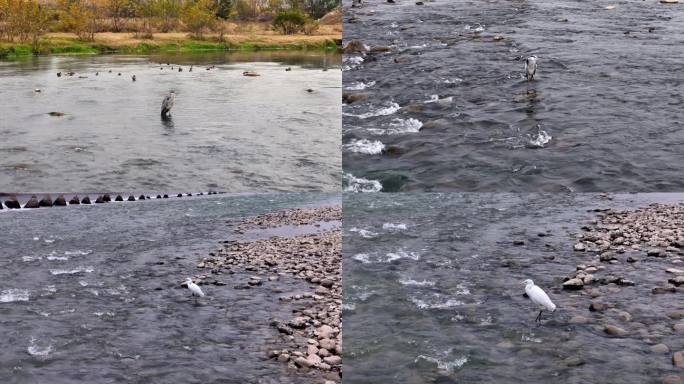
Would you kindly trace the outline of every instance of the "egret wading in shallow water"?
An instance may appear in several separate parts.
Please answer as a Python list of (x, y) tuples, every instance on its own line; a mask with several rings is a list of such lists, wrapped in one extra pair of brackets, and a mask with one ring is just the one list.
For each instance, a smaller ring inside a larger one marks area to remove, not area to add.
[(204, 297), (205, 295), (198, 285), (194, 283), (193, 284), (192, 278), (187, 278), (186, 281), (188, 289), (190, 290), (192, 295), (195, 299), (195, 303), (197, 303), (197, 297)]
[(545, 309), (551, 312), (555, 312), (556, 306), (551, 300), (544, 290), (534, 284), (533, 280), (527, 279), (522, 282), (525, 286), (525, 292), (532, 302), (538, 305), (540, 309), (539, 313), (535, 320), (539, 324), (541, 324), (542, 314)]
[(171, 91), (164, 99), (162, 103), (161, 111), (161, 115), (162, 119), (165, 119), (170, 117), (170, 112), (175, 102), (175, 92)]
[(528, 57), (527, 57), (525, 61), (525, 65), (526, 79), (529, 81), (533, 80), (534, 77), (536, 73), (537, 67), (537, 57), (533, 55)]

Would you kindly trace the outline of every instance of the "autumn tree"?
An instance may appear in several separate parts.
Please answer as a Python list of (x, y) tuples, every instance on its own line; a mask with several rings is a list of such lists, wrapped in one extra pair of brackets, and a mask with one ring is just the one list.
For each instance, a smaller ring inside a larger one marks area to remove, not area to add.
[(201, 39), (205, 30), (213, 28), (216, 21), (215, 12), (215, 2), (211, 0), (197, 0), (193, 3), (188, 2), (181, 17), (187, 31), (191, 33), (196, 39)]

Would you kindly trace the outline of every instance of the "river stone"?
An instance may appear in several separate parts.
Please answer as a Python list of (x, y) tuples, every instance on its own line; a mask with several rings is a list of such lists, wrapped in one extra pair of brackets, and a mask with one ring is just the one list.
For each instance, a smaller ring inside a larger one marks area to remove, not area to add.
[(610, 335), (617, 336), (623, 336), (627, 334), (627, 331), (619, 327), (612, 325), (609, 324), (604, 326), (604, 332)]
[(319, 283), (323, 286), (327, 288), (331, 288), (334, 284), (334, 282), (332, 280), (328, 279), (324, 279)]
[(606, 304), (594, 301), (594, 302), (591, 303), (589, 309), (593, 312), (602, 312), (607, 309), (607, 305)]
[(53, 203), (51, 198), (49, 195), (44, 197), (39, 201), (39, 205), (42, 207), (52, 207), (53, 205)]
[(321, 338), (324, 339), (330, 338), (333, 332), (333, 328), (328, 325), (323, 325), (316, 330), (316, 335)]
[(10, 199), (5, 201), (5, 206), (9, 209), (20, 209), (21, 207), (20, 203), (15, 199), (17, 198), (12, 198)]
[(583, 243), (579, 242), (581, 243), (576, 243), (573, 247), (574, 250), (577, 251), (581, 252), (586, 250), (586, 246)]
[(296, 357), (298, 358), (294, 359), (294, 363), (299, 367), (303, 367), (310, 368), (311, 366), (311, 365), (307, 359), (303, 357)]
[(669, 352), (669, 348), (667, 345), (660, 343), (661, 344), (657, 344), (650, 347), (650, 351), (654, 353), (664, 354)]
[(563, 364), (569, 367), (574, 367), (579, 366), (584, 364), (584, 361), (579, 357), (575, 356), (571, 356), (563, 360)]
[(663, 380), (663, 384), (684, 384), (684, 378), (683, 380), (681, 376), (674, 374), (673, 374), (666, 376)]
[(85, 196), (81, 201), (81, 204), (91, 204), (91, 200), (90, 200), (89, 196)]
[(626, 322), (630, 322), (632, 319), (632, 315), (629, 313), (625, 311), (620, 311), (618, 314), (618, 318), (622, 321)]
[(589, 321), (588, 320), (586, 317), (579, 315), (574, 315), (569, 321), (570, 324), (585, 324)]
[(674, 278), (672, 278), (668, 280), (668, 282), (676, 286), (679, 286), (684, 284), (684, 276), (677, 276)]
[(342, 358), (339, 356), (328, 356), (323, 359), (326, 363), (331, 365), (333, 366), (341, 364)]
[(673, 330), (674, 330), (679, 333), (684, 332), (684, 323), (678, 323), (673, 326)]
[(675, 268), (667, 268), (665, 272), (677, 275), (684, 275), (684, 270), (679, 269)]
[(72, 198), (69, 202), (70, 205), (78, 205), (80, 204), (80, 200), (78, 196), (77, 195), (73, 197)]
[(563, 283), (562, 285), (564, 289), (574, 290), (578, 290), (583, 288), (584, 284), (583, 280), (578, 278), (572, 278)]
[(98, 196), (96, 200), (95, 201), (96, 204), (101, 204), (105, 202), (103, 196)]
[(320, 340), (319, 342), (320, 348), (323, 348), (329, 350), (334, 350), (336, 346), (336, 342), (331, 339), (323, 338), (325, 339)]
[(132, 195), (130, 195), (127, 200), (128, 201), (135, 201), (135, 197)]
[(306, 360), (307, 360), (311, 367), (312, 366), (318, 366), (322, 361), (321, 357), (316, 354), (309, 354)]
[(307, 318), (303, 317), (296, 317), (290, 321), (289, 320), (288, 325), (294, 328), (300, 329), (305, 327), (307, 323)]
[(654, 248), (647, 250), (647, 254), (648, 256), (659, 257), (663, 256), (664, 258), (665, 254), (661, 249)]
[(369, 51), (369, 47), (359, 40), (350, 40), (343, 48), (343, 54), (365, 53)]
[(673, 365), (674, 365), (679, 368), (684, 368), (684, 353), (681, 351), (679, 351), (674, 353), (672, 357)]
[(277, 359), (279, 362), (283, 363), (289, 361), (290, 357), (289, 354), (284, 353), (280, 355), (279, 355)]

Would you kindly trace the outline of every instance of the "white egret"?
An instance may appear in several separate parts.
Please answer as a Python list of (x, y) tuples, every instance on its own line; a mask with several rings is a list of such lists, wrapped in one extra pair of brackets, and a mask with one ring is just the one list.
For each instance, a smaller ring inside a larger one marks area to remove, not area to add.
[(186, 281), (188, 289), (190, 290), (193, 297), (195, 297), (195, 302), (197, 302), (197, 297), (204, 297), (205, 295), (198, 285), (193, 282), (191, 278), (187, 278)]
[(526, 77), (528, 81), (531, 81), (536, 73), (537, 67), (537, 57), (534, 55), (527, 57), (525, 61), (525, 65)]
[(556, 306), (551, 300), (547, 294), (530, 279), (526, 279), (523, 283), (525, 286), (525, 292), (532, 302), (533, 302), (539, 306), (540, 310), (539, 314), (535, 320), (537, 323), (541, 324), (542, 313), (545, 309), (551, 312), (555, 312)]

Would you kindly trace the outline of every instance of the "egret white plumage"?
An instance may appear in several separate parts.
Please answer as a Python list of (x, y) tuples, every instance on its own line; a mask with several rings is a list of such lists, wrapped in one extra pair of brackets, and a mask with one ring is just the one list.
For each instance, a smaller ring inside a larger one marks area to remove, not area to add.
[(164, 99), (162, 103), (161, 114), (162, 118), (166, 118), (170, 116), (170, 112), (175, 102), (175, 92), (171, 91)]
[(192, 281), (192, 278), (187, 278), (186, 281), (188, 289), (190, 290), (193, 297), (195, 297), (195, 302), (197, 302), (197, 297), (204, 297), (205, 295), (199, 286)]
[(533, 280), (529, 279), (525, 279), (523, 283), (525, 286), (525, 292), (532, 302), (539, 306), (540, 310), (539, 314), (535, 320), (537, 323), (541, 323), (542, 314), (545, 309), (551, 312), (555, 312), (556, 306), (551, 300), (544, 290), (534, 284)]
[(525, 61), (525, 67), (526, 77), (528, 81), (532, 80), (536, 73), (537, 67), (537, 57), (534, 55), (527, 57)]

